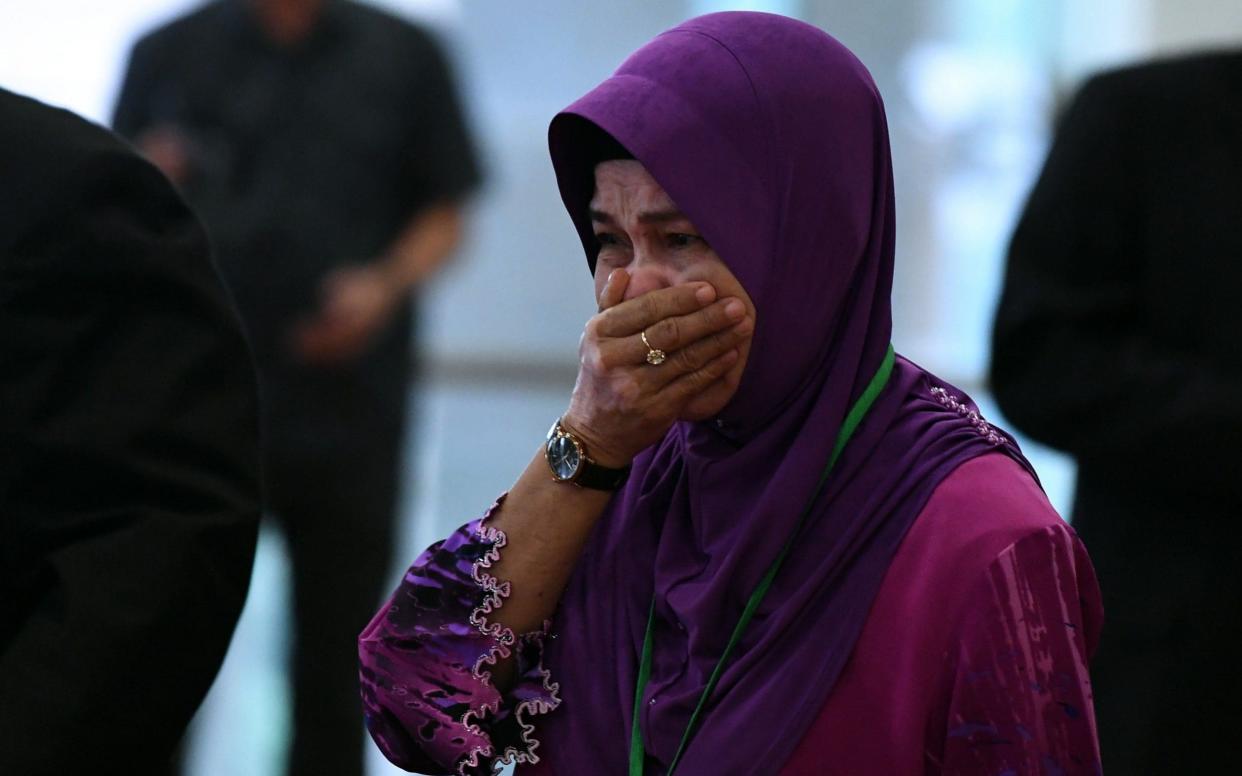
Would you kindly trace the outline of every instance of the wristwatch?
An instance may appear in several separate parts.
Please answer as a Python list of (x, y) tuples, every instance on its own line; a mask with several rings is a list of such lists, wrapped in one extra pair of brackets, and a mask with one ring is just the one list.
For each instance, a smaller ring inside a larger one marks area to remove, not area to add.
[(546, 435), (545, 456), (554, 479), (559, 482), (571, 483), (586, 488), (608, 491), (616, 490), (625, 483), (632, 467), (612, 468), (601, 466), (590, 458), (584, 444), (576, 435), (564, 428), (559, 418)]

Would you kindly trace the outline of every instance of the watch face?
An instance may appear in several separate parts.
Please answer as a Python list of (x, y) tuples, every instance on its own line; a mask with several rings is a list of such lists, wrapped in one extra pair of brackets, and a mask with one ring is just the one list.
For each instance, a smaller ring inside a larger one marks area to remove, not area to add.
[(572, 479), (581, 464), (581, 456), (577, 446), (569, 436), (557, 436), (548, 441), (547, 452), (548, 461), (555, 477), (562, 480)]

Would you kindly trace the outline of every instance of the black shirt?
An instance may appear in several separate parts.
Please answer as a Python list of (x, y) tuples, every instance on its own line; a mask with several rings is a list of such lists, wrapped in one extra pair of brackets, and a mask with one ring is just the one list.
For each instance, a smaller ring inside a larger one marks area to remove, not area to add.
[(258, 427), (254, 375), (238, 320), (210, 260), (204, 231), (163, 177), (107, 131), (70, 114), (0, 89), (0, 773), (33, 776), (74, 773), (149, 774), (164, 766), (217, 672), (247, 593), (260, 509)]
[(272, 443), (296, 449), (329, 448), (367, 439), (378, 429), (399, 426), (408, 363), (410, 316), (405, 314), (362, 361), (345, 367), (313, 368), (296, 363), (286, 345), (290, 324), (317, 309), (322, 276), (340, 266), (379, 258), (418, 210), (434, 202), (460, 199), (479, 183), (479, 169), (444, 56), (425, 31), (382, 12), (344, 0), (328, 0), (312, 34), (295, 46), (283, 47), (270, 41), (243, 0), (223, 0), (209, 4), (147, 35), (135, 46), (114, 120), (115, 129), (132, 139), (159, 125), (173, 125), (190, 140), (194, 170), (183, 191), (209, 228), (221, 267), (242, 311), (263, 374)]
[[(1242, 304), (1242, 230), (1242, 52), (1196, 55), (1114, 71), (1092, 78), (1070, 104), (1012, 240), (1004, 288), (996, 318), (991, 380), (1001, 409), (1028, 435), (1074, 455), (1079, 462), (1078, 499), (1098, 495), (1118, 512), (1108, 520), (1134, 522), (1137, 512), (1163, 519), (1171, 505), (1195, 499), (1203, 509), (1233, 515), (1242, 501), (1238, 443), (1242, 436)], [(1087, 517), (1076, 507), (1076, 522)]]

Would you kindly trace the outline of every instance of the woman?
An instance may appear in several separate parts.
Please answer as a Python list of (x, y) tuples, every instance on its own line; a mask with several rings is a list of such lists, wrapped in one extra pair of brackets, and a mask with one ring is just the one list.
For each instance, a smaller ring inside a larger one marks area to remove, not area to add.
[(1013, 440), (980, 418), (970, 400), (890, 349), (894, 219), (887, 131), (881, 101), (866, 70), (843, 46), (809, 25), (772, 15), (728, 12), (694, 19), (658, 37), (626, 61), (617, 73), (553, 120), (549, 141), (561, 191), (594, 273), (600, 312), (585, 326), (578, 379), (567, 410), (512, 490), (485, 515), (425, 552), (361, 637), (363, 695), (369, 729), (389, 758), (408, 769), (483, 774), (496, 759), (516, 758), (523, 773), (848, 774), (1093, 772), (1099, 768), (1085, 658), (1095, 644), (1100, 618), (1096, 585), (1084, 550), (1046, 501)]

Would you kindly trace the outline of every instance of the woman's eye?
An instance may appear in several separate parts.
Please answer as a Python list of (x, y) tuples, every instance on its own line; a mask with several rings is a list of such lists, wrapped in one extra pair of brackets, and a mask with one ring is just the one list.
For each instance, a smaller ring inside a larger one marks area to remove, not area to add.
[(595, 236), (598, 242), (602, 246), (619, 245), (619, 240), (615, 234), (607, 233), (597, 233)]
[(681, 233), (674, 233), (667, 236), (669, 247), (679, 248), (683, 248), (691, 246), (701, 239), (696, 235)]

